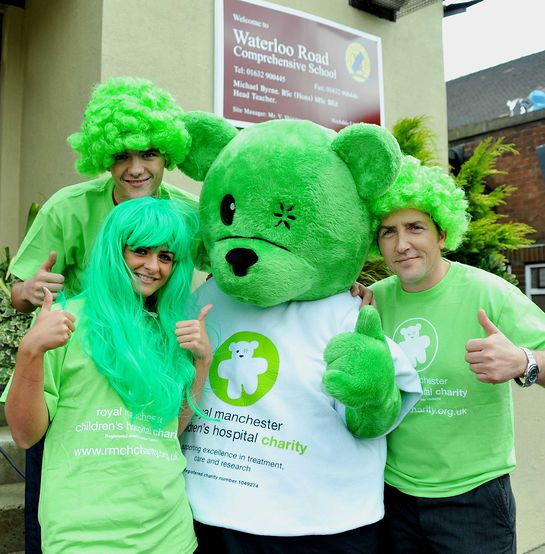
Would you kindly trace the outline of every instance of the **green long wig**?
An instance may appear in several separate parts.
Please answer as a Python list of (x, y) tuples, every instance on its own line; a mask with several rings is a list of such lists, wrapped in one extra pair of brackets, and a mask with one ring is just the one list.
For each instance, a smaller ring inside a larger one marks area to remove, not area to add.
[[(184, 399), (194, 408), (189, 393), (195, 374), (191, 356), (179, 347), (174, 331), (176, 322), (187, 319), (186, 310), (193, 268), (190, 252), (190, 247), (197, 231), (198, 221), (196, 212), (180, 202), (146, 197), (120, 203), (107, 217), (95, 243), (84, 279), (83, 295), (85, 299), (83, 314), (88, 325), (83, 347), (135, 417), (141, 414), (150, 415), (152, 425), (162, 427), (178, 415)], [(159, 247), (164, 245), (173, 255), (174, 262), (167, 282), (155, 294), (156, 314), (146, 310), (146, 299), (134, 291), (138, 285), (123, 257), (124, 248)]]
[[(468, 205), (464, 192), (450, 176), (446, 175), (441, 167), (431, 167), (422, 165), (416, 158), (409, 156), (404, 156), (399, 174), (396, 180), (386, 193), (376, 199), (371, 205), (371, 210), (373, 218), (373, 230), (376, 237), (381, 220), (396, 211), (409, 208), (415, 209), (427, 214), (441, 230), (446, 232), (445, 248), (452, 251), (459, 246), (468, 227), (469, 222)], [(380, 256), (376, 242), (374, 243), (371, 254), (375, 257)]]
[(141, 150), (156, 149), (165, 157), (165, 167), (170, 170), (183, 161), (190, 146), (190, 137), (183, 121), (183, 111), (168, 92), (157, 87), (148, 80), (128, 77), (117, 77), (95, 87), (85, 111), (80, 132), (70, 135), (67, 140), (74, 150), (81, 155), (76, 164), (77, 171), (92, 178), (106, 171), (113, 165), (115, 156), (129, 150)]

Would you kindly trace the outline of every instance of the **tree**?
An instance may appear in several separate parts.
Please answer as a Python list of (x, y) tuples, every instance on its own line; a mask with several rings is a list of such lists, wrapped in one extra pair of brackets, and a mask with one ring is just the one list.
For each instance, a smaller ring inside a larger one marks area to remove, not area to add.
[(471, 218), (468, 231), (459, 249), (449, 255), (450, 259), (474, 266), (496, 274), (517, 285), (516, 277), (508, 272), (506, 252), (530, 245), (533, 241), (526, 237), (535, 230), (527, 224), (517, 222), (505, 222), (506, 216), (498, 213), (495, 208), (506, 203), (506, 199), (517, 189), (512, 185), (501, 184), (493, 189), (488, 188), (486, 181), (489, 176), (507, 173), (496, 168), (496, 161), (505, 153), (518, 154), (512, 144), (504, 144), (503, 137), (496, 140), (488, 137), (477, 146), (472, 156), (462, 165), (459, 173), (455, 177), (457, 184), (463, 188), (469, 203), (469, 211)]
[(434, 133), (427, 127), (427, 117), (423, 115), (411, 118), (404, 118), (398, 121), (393, 127), (392, 132), (398, 142), (403, 153), (414, 157), (420, 160), (423, 165), (437, 165), (435, 137)]

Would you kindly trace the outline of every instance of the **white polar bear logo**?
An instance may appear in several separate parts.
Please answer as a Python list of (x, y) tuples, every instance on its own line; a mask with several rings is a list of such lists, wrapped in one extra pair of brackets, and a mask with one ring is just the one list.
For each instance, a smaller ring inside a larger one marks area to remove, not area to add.
[(400, 342), (399, 345), (407, 356), (414, 367), (417, 363), (421, 364), (425, 363), (427, 358), (426, 351), (430, 344), (430, 337), (425, 335), (421, 336), (420, 335), (421, 324), (417, 324), (412, 326), (407, 327), (400, 330), (401, 335), (404, 337), (404, 341)]
[(229, 344), (229, 349), (233, 355), (231, 359), (221, 361), (218, 365), (218, 375), (223, 378), (228, 380), (227, 396), (232, 399), (239, 399), (242, 395), (242, 387), (244, 387), (244, 392), (250, 395), (256, 392), (258, 385), (258, 375), (265, 373), (267, 370), (267, 360), (264, 358), (253, 358), (253, 352), (259, 345), (258, 341), (254, 340), (250, 342), (245, 341), (233, 342)]

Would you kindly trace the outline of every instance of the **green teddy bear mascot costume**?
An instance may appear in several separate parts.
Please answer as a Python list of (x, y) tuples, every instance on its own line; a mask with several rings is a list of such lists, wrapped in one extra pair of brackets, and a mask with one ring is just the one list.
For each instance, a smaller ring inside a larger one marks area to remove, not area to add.
[(420, 396), (419, 378), (396, 345), (384, 337), (376, 310), (369, 306), (358, 313), (359, 301), (348, 292), (365, 260), (372, 240), (368, 203), (386, 190), (398, 173), (401, 155), (395, 138), (378, 126), (356, 124), (337, 133), (307, 121), (288, 120), (260, 123), (239, 132), (227, 122), (209, 113), (185, 113), (185, 123), (192, 137), (191, 151), (179, 168), (193, 179), (204, 180), (200, 203), (202, 239), (197, 249), (197, 264), (214, 275), (196, 294), (197, 304), (212, 303), (215, 307), (209, 317), (209, 331), (216, 350), (200, 407), (212, 420), (194, 419), (181, 442), (188, 461), (187, 485), (202, 552), (371, 552), (376, 540), (376, 524), (383, 517), (382, 492), (386, 446), (384, 434), (397, 425)]

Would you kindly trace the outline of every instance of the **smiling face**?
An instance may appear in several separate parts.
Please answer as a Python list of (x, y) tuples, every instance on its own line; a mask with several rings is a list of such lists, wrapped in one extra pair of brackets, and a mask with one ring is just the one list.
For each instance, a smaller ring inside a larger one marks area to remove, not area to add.
[(403, 209), (392, 213), (382, 220), (378, 233), (378, 244), (382, 255), (387, 265), (400, 279), (403, 289), (410, 292), (416, 292), (426, 290), (433, 287), (447, 274), (449, 263), (441, 257), (446, 237), (444, 232), (439, 232), (431, 219), (427, 214), (415, 209)]
[(142, 197), (155, 195), (162, 181), (165, 164), (164, 158), (156, 149), (150, 149), (141, 151), (135, 150), (128, 150), (114, 157), (115, 161), (110, 170), (115, 184), (114, 189), (114, 199), (119, 203), (128, 200)]
[(136, 293), (141, 293), (145, 299), (159, 290), (167, 281), (171, 273), (174, 261), (172, 253), (164, 246), (158, 249), (154, 248), (137, 247), (132, 249), (126, 246), (123, 252), (123, 256), (132, 274), (133, 287)]

